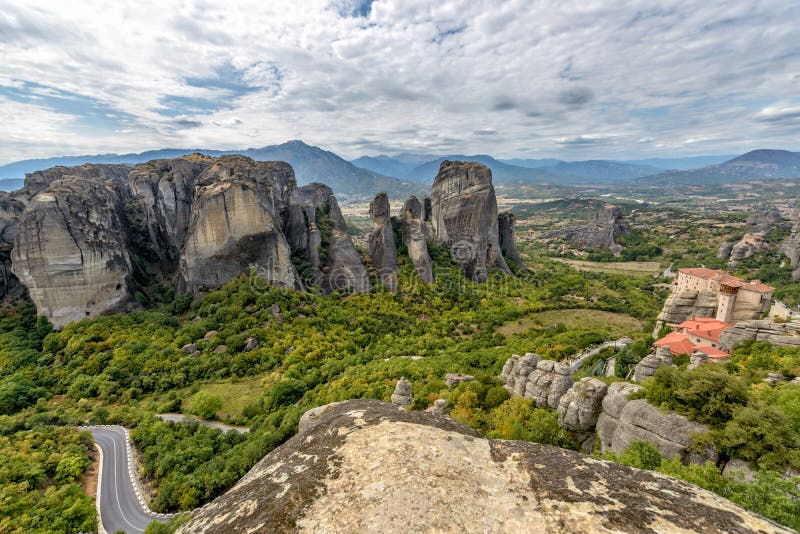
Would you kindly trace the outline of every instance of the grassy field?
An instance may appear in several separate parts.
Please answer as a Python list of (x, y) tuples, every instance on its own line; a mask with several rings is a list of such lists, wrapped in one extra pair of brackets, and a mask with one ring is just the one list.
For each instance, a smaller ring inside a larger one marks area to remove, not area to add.
[(546, 326), (562, 322), (568, 329), (578, 328), (616, 331), (630, 335), (641, 333), (643, 324), (640, 320), (624, 314), (596, 310), (582, 309), (564, 309), (560, 310), (553, 310), (536, 313), (498, 327), (495, 331), (504, 336), (509, 336), (526, 331), (530, 328)]
[(632, 276), (650, 276), (658, 274), (662, 271), (659, 262), (597, 262), (559, 258), (552, 258), (555, 260), (569, 265), (575, 269), (582, 271), (600, 272), (614, 274), (620, 274)]

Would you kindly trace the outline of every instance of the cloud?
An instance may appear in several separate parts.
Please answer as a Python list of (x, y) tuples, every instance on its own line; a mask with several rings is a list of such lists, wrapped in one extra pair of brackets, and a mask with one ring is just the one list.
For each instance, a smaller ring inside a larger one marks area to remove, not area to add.
[(58, 2), (47, 0), (0, 0), (0, 162), (70, 153), (125, 152), (170, 146), (229, 149), (262, 146), (298, 137), (350, 158), (386, 150), (453, 153), (489, 153), (502, 157), (614, 158), (737, 152), (760, 146), (798, 150), (800, 135), (796, 89), (800, 67), (800, 40), (795, 38), (800, 12), (791, 2), (732, 0), (669, 2), (656, 9), (639, 0), (623, 3), (504, 0), (488, 3), (465, 0), (273, 0), (242, 0), (232, 4), (194, 0), (141, 0)]

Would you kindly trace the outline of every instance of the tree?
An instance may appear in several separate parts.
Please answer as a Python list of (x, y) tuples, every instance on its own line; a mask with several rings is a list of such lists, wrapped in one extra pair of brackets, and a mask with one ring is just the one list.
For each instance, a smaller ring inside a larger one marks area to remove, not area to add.
[(206, 419), (212, 419), (216, 417), (216, 413), (222, 406), (222, 401), (220, 396), (207, 391), (199, 391), (187, 401), (187, 411), (190, 413)]

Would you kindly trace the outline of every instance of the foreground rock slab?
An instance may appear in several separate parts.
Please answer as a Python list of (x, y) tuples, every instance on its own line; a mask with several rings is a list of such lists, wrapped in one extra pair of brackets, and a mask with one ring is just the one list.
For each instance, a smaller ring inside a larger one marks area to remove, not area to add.
[(338, 403), (317, 417), (316, 424), (267, 455), (234, 488), (205, 507), (177, 532), (186, 533), (276, 532), (516, 532), (567, 533), (588, 532), (790, 532), (705, 490), (663, 475), (637, 470), (553, 447), (524, 442), (488, 440), (448, 418), (429, 413), (409, 411), (383, 402), (363, 399)]

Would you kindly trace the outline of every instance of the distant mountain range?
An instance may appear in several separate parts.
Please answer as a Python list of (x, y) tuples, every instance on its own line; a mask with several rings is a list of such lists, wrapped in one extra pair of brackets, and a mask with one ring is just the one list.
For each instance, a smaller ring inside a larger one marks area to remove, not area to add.
[(711, 165), (695, 169), (678, 171), (668, 171), (636, 180), (636, 184), (647, 185), (710, 185), (740, 182), (751, 180), (785, 178), (800, 178), (800, 152), (793, 152), (782, 150), (759, 149), (752, 151), (719, 164)]
[(376, 172), (358, 167), (329, 151), (295, 140), (286, 143), (255, 149), (225, 151), (202, 149), (165, 149), (126, 154), (108, 154), (56, 157), (52, 158), (26, 160), (0, 166), (0, 190), (14, 190), (22, 186), (22, 179), (26, 173), (58, 166), (72, 166), (88, 163), (121, 164), (133, 165), (156, 159), (174, 158), (187, 154), (198, 152), (214, 157), (230, 154), (241, 154), (260, 161), (279, 160), (289, 162), (294, 169), (299, 185), (303, 185), (313, 182), (321, 182), (329, 186), (340, 197), (359, 196), (369, 196), (381, 191), (401, 196), (405, 196), (428, 189), (418, 184), (383, 175)]
[(337, 195), (344, 197), (367, 197), (382, 191), (399, 198), (428, 191), (443, 160), (477, 161), (486, 165), (492, 170), (494, 183), (511, 185), (530, 183), (564, 185), (589, 184), (670, 185), (718, 184), (751, 180), (781, 178), (800, 178), (800, 153), (781, 150), (760, 149), (738, 156), (701, 156), (685, 158), (659, 158), (619, 161), (608, 160), (566, 161), (555, 159), (497, 159), (488, 155), (436, 155), (407, 153), (394, 156), (364, 156), (349, 162), (332, 152), (296, 140), (256, 149), (223, 151), (202, 149), (165, 149), (126, 154), (103, 154), (26, 160), (0, 166), (0, 190), (13, 190), (21, 187), (24, 174), (60, 165), (71, 166), (85, 163), (136, 164), (156, 159), (172, 158), (195, 152), (216, 156), (228, 154), (242, 154), (257, 160), (283, 160), (293, 165), (300, 186), (315, 181), (329, 185)]

